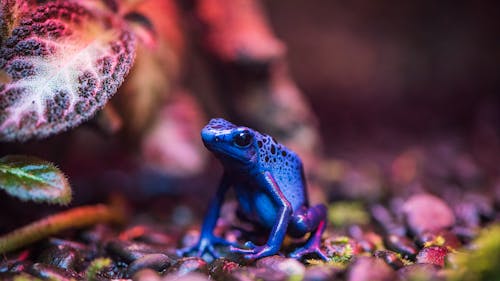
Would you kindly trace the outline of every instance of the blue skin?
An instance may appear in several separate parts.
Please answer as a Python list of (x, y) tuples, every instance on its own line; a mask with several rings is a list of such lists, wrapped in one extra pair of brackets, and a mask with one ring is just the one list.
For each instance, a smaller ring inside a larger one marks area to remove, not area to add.
[[(223, 119), (219, 118), (210, 121), (201, 131), (202, 140), (207, 148), (220, 160), (224, 167), (224, 173), (217, 191), (211, 202), (203, 224), (199, 241), (195, 246), (179, 250), (180, 256), (195, 250), (197, 256), (202, 256), (206, 251), (216, 258), (220, 256), (214, 248), (215, 245), (230, 245), (230, 252), (241, 253), (247, 259), (256, 259), (276, 254), (279, 250), (286, 234), (296, 238), (302, 237), (309, 232), (313, 232), (304, 246), (297, 249), (289, 255), (294, 258), (300, 258), (305, 255), (315, 253), (324, 260), (328, 260), (327, 256), (320, 250), (321, 236), (326, 226), (326, 209), (323, 204), (309, 207), (301, 160), (295, 153), (277, 142), (271, 137), (258, 132), (246, 127), (239, 127)], [(261, 246), (256, 245), (249, 241), (245, 243), (245, 248), (240, 248), (221, 238), (214, 236), (213, 232), (225, 194), (230, 187), (234, 187), (239, 205), (239, 211), (246, 219), (271, 231), (267, 243)]]

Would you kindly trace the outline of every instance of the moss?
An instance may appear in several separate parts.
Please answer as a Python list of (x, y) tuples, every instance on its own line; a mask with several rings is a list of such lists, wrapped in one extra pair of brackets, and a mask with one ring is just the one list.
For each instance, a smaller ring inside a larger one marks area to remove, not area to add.
[(94, 259), (88, 267), (86, 271), (86, 274), (87, 280), (91, 281), (98, 280), (97, 278), (97, 274), (101, 271), (110, 266), (112, 262), (111, 259), (107, 258), (96, 258), (98, 259)]
[(455, 269), (448, 272), (449, 279), (456, 281), (467, 281), (496, 280), (500, 280), (500, 267), (498, 266), (500, 263), (500, 225), (498, 224), (482, 230), (477, 238), (473, 243), (474, 247), (470, 250), (460, 251), (453, 254), (452, 259), (454, 262)]
[(369, 223), (369, 215), (366, 211), (363, 206), (360, 202), (350, 201), (341, 201), (333, 203), (329, 206), (328, 213), (329, 221), (335, 226), (340, 227), (348, 225), (357, 224), (361, 224), (361, 225)]

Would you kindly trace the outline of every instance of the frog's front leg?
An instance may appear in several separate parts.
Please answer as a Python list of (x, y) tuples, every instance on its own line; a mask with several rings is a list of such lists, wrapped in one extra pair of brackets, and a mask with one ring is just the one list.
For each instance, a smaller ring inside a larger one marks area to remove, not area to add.
[(322, 204), (307, 208), (305, 206), (295, 211), (291, 219), (289, 229), (289, 233), (293, 236), (299, 237), (305, 235), (306, 233), (313, 232), (304, 246), (299, 248), (290, 254), (290, 257), (299, 259), (308, 254), (316, 254), (324, 260), (329, 260), (325, 253), (321, 249), (321, 237), (326, 227), (326, 207)]
[(261, 246), (255, 245), (251, 242), (244, 243), (247, 249), (232, 247), (230, 248), (232, 252), (245, 254), (245, 259), (256, 259), (276, 254), (279, 250), (286, 234), (289, 221), (293, 210), (290, 203), (285, 197), (274, 179), (270, 173), (266, 171), (260, 176), (266, 191), (270, 197), (279, 209), (276, 222), (272, 228), (270, 235), (266, 244)]
[(220, 209), (226, 193), (230, 186), (230, 179), (225, 173), (222, 178), (218, 189), (211, 201), (207, 212), (204, 219), (199, 239), (196, 245), (177, 250), (177, 254), (181, 256), (193, 251), (196, 251), (196, 256), (201, 257), (205, 252), (209, 252), (214, 258), (218, 258), (221, 255), (214, 249), (214, 245), (230, 245), (234, 244), (219, 237), (214, 236), (213, 231), (219, 216)]

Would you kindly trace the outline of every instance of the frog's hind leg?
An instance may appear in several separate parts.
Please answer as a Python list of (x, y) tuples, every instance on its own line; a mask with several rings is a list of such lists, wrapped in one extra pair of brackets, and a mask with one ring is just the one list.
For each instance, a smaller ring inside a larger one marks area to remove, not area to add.
[(316, 254), (324, 260), (329, 260), (325, 253), (321, 249), (321, 237), (326, 228), (326, 207), (321, 204), (308, 208), (302, 208), (296, 211), (290, 224), (290, 234), (293, 236), (302, 236), (309, 232), (313, 232), (307, 241), (305, 245), (297, 249), (290, 254), (290, 257), (299, 259), (308, 254)]

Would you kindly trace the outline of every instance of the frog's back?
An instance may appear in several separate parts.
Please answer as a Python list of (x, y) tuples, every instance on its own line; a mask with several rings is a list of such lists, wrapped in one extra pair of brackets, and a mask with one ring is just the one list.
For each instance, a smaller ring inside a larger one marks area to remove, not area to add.
[(303, 173), (302, 162), (297, 154), (278, 142), (270, 136), (263, 134), (257, 134), (257, 142), (259, 149), (259, 166), (260, 170), (270, 172), (280, 188), (281, 191), (295, 210), (301, 206), (306, 205), (308, 200), (306, 190), (305, 181)]

